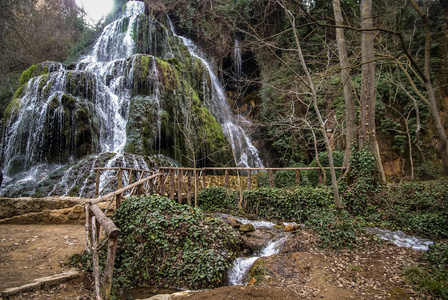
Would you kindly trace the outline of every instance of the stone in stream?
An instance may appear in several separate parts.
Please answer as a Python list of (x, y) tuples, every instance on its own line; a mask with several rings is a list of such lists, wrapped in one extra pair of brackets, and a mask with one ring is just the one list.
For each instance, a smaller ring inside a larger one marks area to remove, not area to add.
[(294, 229), (293, 225), (290, 224), (286, 225), (283, 229), (283, 231), (288, 232), (290, 232), (294, 230)]
[(247, 224), (243, 224), (239, 226), (239, 231), (244, 232), (250, 232), (255, 231), (255, 227), (252, 224), (248, 223)]
[(242, 224), (240, 221), (239, 221), (234, 217), (230, 217), (230, 216), (228, 217), (223, 217), (222, 220), (232, 227), (236, 229), (239, 229)]

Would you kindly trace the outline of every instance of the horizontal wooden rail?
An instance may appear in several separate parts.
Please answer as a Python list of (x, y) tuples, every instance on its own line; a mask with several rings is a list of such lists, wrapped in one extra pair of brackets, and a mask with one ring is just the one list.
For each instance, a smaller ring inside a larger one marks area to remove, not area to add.
[(94, 215), (96, 219), (99, 223), (105, 230), (106, 234), (109, 238), (118, 236), (120, 234), (120, 230), (116, 227), (112, 220), (107, 217), (97, 205), (91, 205), (90, 209), (92, 214)]
[[(159, 170), (182, 170), (191, 171), (212, 170), (257, 170), (255, 171), (264, 170), (272, 170), (276, 171), (285, 170), (317, 170), (321, 169), (328, 170), (332, 168), (328, 167), (298, 167), (276, 168), (259, 168), (227, 167), (212, 167), (194, 168), (172, 167), (160, 167)], [(334, 167), (334, 169), (341, 170), (346, 169), (346, 167)]]
[(116, 196), (126, 191), (139, 186), (150, 180), (162, 175), (161, 173), (157, 173), (153, 175), (146, 178), (144, 178), (132, 184), (126, 186), (122, 188), (103, 196), (97, 198), (90, 201), (91, 205), (99, 203)]

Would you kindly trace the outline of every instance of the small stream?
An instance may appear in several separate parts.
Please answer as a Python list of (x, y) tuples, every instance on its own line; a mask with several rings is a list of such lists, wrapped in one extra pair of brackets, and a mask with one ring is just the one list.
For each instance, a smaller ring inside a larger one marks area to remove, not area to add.
[[(265, 236), (271, 236), (266, 241), (265, 245), (258, 251), (254, 253), (249, 257), (240, 257), (235, 260), (232, 267), (228, 273), (228, 285), (244, 285), (247, 281), (246, 279), (248, 271), (256, 260), (261, 257), (267, 257), (279, 253), (282, 247), (291, 234), (290, 232), (285, 232), (281, 229), (275, 228), (276, 223), (267, 221), (253, 220), (248, 220), (248, 219), (226, 214), (220, 214), (220, 218), (229, 217), (233, 217), (243, 224), (251, 223), (257, 231), (261, 232)], [(296, 224), (294, 223), (284, 223), (285, 225), (290, 224)]]
[[(243, 224), (251, 223), (257, 231), (261, 232), (264, 236), (268, 236), (265, 244), (260, 250), (255, 252), (251, 257), (240, 257), (235, 260), (232, 267), (228, 273), (228, 285), (244, 285), (247, 281), (247, 275), (248, 271), (256, 260), (261, 257), (267, 257), (279, 253), (285, 242), (292, 233), (284, 231), (273, 227), (277, 224), (269, 221), (252, 220), (227, 214), (219, 214), (219, 217), (223, 218), (228, 217), (233, 217)], [(434, 242), (428, 239), (408, 235), (400, 231), (392, 231), (374, 227), (372, 228), (366, 228), (366, 231), (371, 234), (375, 235), (384, 240), (387, 240), (399, 247), (407, 247), (412, 248), (418, 251), (427, 251), (430, 245), (432, 245)], [(296, 223), (284, 223), (285, 225)]]
[(373, 234), (384, 240), (387, 240), (399, 247), (403, 247), (412, 248), (418, 251), (427, 251), (430, 245), (434, 244), (434, 242), (428, 239), (422, 238), (415, 236), (411, 236), (406, 234), (401, 231), (392, 231), (375, 227), (371, 228), (366, 228), (366, 231), (371, 234)]

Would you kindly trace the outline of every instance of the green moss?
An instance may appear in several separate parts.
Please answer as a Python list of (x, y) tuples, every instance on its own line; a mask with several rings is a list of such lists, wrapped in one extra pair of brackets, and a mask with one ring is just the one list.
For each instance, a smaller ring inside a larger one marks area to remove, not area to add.
[(201, 114), (201, 118), (204, 125), (203, 126), (207, 139), (210, 142), (211, 150), (215, 150), (218, 147), (225, 143), (226, 139), (221, 126), (211, 114), (206, 107), (202, 106), (200, 109)]
[(61, 102), (64, 108), (67, 109), (72, 110), (75, 106), (76, 100), (75, 98), (68, 95), (63, 95), (61, 98)]
[(19, 80), (20, 84), (22, 84), (22, 85), (29, 81), (30, 78), (34, 77), (37, 70), (37, 65), (31, 65), (27, 70), (23, 72)]
[(150, 56), (143, 56), (145, 55), (141, 56), (141, 62), (140, 60), (141, 70), (141, 77), (142, 79), (147, 77), (149, 73)]
[(20, 84), (23, 85), (29, 81), (30, 79), (38, 76), (44, 74), (48, 74), (48, 65), (44, 65), (44, 63), (37, 65), (33, 65), (23, 72), (19, 80)]
[(260, 259), (256, 260), (252, 267), (250, 268), (249, 273), (249, 281), (251, 278), (255, 278), (257, 280), (256, 283), (258, 285), (264, 282), (266, 278), (267, 272), (267, 270), (265, 266), (264, 265), (266, 259), (264, 258), (258, 258)]
[[(159, 76), (161, 77), (163, 86), (167, 91), (177, 90), (179, 87), (179, 77), (175, 66), (173, 69), (173, 67), (169, 62), (161, 60), (157, 58), (156, 57), (157, 69), (158, 67)], [(178, 64), (180, 63), (176, 60)]]
[(21, 101), (20, 103), (21, 98), (23, 95), (23, 93), (25, 85), (22, 85), (14, 94), (13, 98), (12, 99), (8, 105), (4, 112), (4, 118), (5, 122), (10, 118), (11, 114), (20, 108)]

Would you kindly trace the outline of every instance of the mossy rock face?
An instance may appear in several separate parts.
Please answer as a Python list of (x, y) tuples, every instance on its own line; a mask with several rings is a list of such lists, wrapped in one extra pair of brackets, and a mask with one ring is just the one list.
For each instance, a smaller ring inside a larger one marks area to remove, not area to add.
[[(221, 126), (204, 105), (203, 100), (204, 94), (196, 92), (203, 88), (197, 77), (204, 77), (203, 65), (194, 77), (190, 72), (179, 73), (189, 69), (185, 62), (197, 64), (199, 60), (187, 59), (171, 59), (165, 61), (150, 55), (139, 54), (127, 59), (127, 66), (128, 72), (133, 72), (131, 85), (133, 97), (129, 107), (129, 117), (127, 127), (127, 135), (126, 152), (143, 155), (160, 154), (170, 157), (180, 162), (185, 166), (193, 166), (192, 156), (194, 151), (197, 161), (197, 166), (216, 165), (223, 165), (232, 159), (230, 146), (225, 137)], [(187, 145), (194, 145), (193, 149)]]
[(33, 65), (23, 72), (19, 80), (20, 84), (24, 85), (26, 83), (32, 78), (36, 77), (40, 75), (47, 74), (62, 69), (63, 67), (61, 63), (50, 61), (46, 61), (48, 62), (43, 62), (36, 65)]
[(166, 57), (169, 46), (168, 32), (165, 26), (156, 20), (149, 17), (145, 15), (141, 15), (138, 20), (137, 26), (136, 27), (138, 31), (133, 33), (133, 37), (136, 43), (136, 52), (138, 53), (149, 54), (158, 57)]

